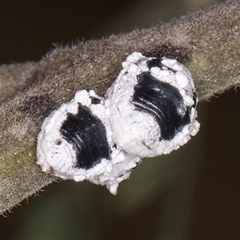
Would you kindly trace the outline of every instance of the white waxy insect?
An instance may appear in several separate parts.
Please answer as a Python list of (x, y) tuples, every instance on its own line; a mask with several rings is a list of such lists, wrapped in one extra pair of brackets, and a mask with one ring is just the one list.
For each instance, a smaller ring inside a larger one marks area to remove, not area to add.
[(194, 93), (195, 89), (190, 73), (184, 66), (175, 60), (166, 58), (160, 59), (143, 57), (141, 53), (132, 53), (123, 64), (123, 69), (116, 80), (107, 92), (106, 97), (110, 101), (109, 106), (110, 115), (109, 117), (115, 141), (119, 147), (130, 154), (142, 157), (150, 157), (169, 153), (173, 150), (184, 144), (189, 140), (191, 135), (195, 135), (199, 128), (199, 123), (195, 120), (196, 116), (196, 108), (195, 110), (196, 101)]
[(38, 137), (37, 153), (38, 163), (44, 172), (51, 173), (63, 179), (73, 179), (78, 182), (86, 179), (96, 184), (106, 185), (112, 194), (116, 194), (119, 183), (129, 177), (131, 170), (140, 162), (143, 157), (151, 157), (169, 153), (186, 143), (199, 129), (199, 124), (195, 119), (197, 115), (196, 106), (195, 88), (190, 74), (186, 67), (175, 60), (166, 58), (146, 57), (135, 51), (127, 57), (126, 61), (122, 63), (123, 68), (116, 80), (108, 90), (104, 98), (98, 97), (92, 89), (89, 93), (85, 90), (77, 91), (73, 100), (60, 106), (60, 108), (52, 112), (44, 121)]

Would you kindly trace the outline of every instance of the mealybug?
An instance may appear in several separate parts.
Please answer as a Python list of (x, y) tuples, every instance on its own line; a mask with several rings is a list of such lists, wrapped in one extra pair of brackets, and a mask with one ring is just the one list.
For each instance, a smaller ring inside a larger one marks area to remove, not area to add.
[(60, 108), (52, 112), (44, 121), (38, 137), (37, 154), (38, 162), (44, 172), (51, 173), (64, 179), (73, 179), (78, 182), (86, 179), (96, 184), (106, 185), (112, 194), (116, 194), (118, 185), (123, 180), (129, 177), (131, 170), (140, 162), (143, 157), (151, 157), (169, 153), (183, 145), (199, 131), (199, 124), (195, 119), (197, 115), (195, 89), (191, 75), (185, 66), (173, 59), (150, 57), (146, 57), (137, 51), (127, 57), (126, 61), (122, 63), (123, 68), (116, 80), (107, 91), (105, 98), (98, 97), (92, 89), (89, 93), (85, 90), (77, 91), (73, 100), (60, 106)]

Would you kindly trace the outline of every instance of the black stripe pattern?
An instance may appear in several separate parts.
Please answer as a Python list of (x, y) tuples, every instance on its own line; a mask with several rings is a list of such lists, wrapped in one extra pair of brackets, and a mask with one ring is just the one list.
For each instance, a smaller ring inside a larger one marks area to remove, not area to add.
[(75, 167), (79, 168), (88, 169), (93, 167), (104, 159), (110, 160), (110, 149), (107, 140), (106, 131), (105, 127), (100, 119), (91, 113), (91, 111), (86, 107), (80, 104), (79, 106), (77, 114), (68, 113), (68, 117), (63, 123), (60, 131), (64, 139), (72, 145), (76, 153), (77, 163)]
[[(184, 126), (190, 122), (190, 109), (185, 107), (184, 104), (183, 99), (177, 88), (167, 83), (159, 81), (155, 78), (148, 72), (142, 72), (138, 77), (138, 82), (134, 89), (134, 93), (133, 97), (132, 102), (135, 106), (137, 110), (145, 111), (153, 116), (156, 120), (160, 128), (161, 132), (161, 139), (166, 140), (170, 140), (174, 138), (177, 133), (181, 131)], [(185, 114), (180, 114), (181, 111), (185, 111)], [(151, 63), (151, 65), (157, 63), (156, 61)]]

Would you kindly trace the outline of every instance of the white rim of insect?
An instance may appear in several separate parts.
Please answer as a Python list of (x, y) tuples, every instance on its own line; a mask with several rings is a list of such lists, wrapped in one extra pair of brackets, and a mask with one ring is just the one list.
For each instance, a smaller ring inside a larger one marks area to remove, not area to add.
[(38, 138), (37, 151), (38, 163), (44, 172), (51, 173), (63, 179), (73, 179), (77, 181), (88, 180), (96, 184), (107, 186), (111, 193), (116, 194), (119, 183), (130, 176), (131, 170), (139, 163), (143, 157), (151, 157), (169, 153), (183, 145), (198, 132), (200, 124), (196, 120), (197, 115), (196, 106), (195, 87), (190, 73), (185, 66), (174, 59), (150, 57), (146, 57), (138, 52), (132, 52), (122, 64), (123, 68), (115, 81), (107, 91), (105, 98), (101, 98), (92, 90), (88, 92), (84, 90), (77, 91), (73, 100), (60, 106), (57, 110), (53, 111), (43, 122)]

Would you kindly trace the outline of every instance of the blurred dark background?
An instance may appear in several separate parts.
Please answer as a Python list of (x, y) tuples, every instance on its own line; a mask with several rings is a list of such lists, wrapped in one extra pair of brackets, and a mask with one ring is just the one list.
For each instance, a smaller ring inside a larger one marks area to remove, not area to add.
[[(236, 109), (240, 104), (240, 97), (239, 90), (235, 88), (208, 102), (199, 103), (198, 108), (201, 131), (186, 145), (169, 155), (151, 159), (145, 159), (133, 172), (129, 179), (121, 183), (117, 195), (113, 197), (104, 187), (96, 186), (88, 182), (76, 183), (72, 181), (66, 181), (50, 185), (36, 197), (32, 197), (22, 203), (21, 207), (14, 208), (7, 217), (0, 216), (0, 239), (187, 239), (240, 239), (240, 181), (239, 170), (240, 111)], [(165, 22), (173, 18), (201, 8), (205, 8), (218, 1), (151, 1), (133, 0), (129, 1), (91, 0), (81, 1), (0, 1), (0, 64), (40, 60), (49, 50), (53, 49), (55, 44), (62, 45), (74, 43), (78, 40), (96, 39), (124, 32), (128, 32), (136, 28), (147, 28), (161, 21)]]

